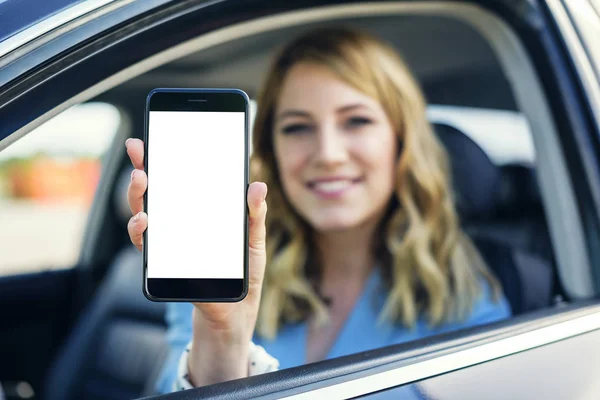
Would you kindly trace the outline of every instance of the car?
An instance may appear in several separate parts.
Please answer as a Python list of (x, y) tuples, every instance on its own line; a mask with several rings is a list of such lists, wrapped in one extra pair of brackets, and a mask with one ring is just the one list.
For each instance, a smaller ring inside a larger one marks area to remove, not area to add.
[[(0, 321), (0, 385), (6, 398), (79, 399), (246, 399), (395, 398), (395, 389), (408, 387), (422, 399), (600, 399), (600, 71), (600, 0), (400, 0), (361, 2), (349, 0), (45, 0), (0, 0)], [(515, 316), (503, 321), (271, 373), (168, 394), (157, 394), (153, 385), (167, 354), (165, 304), (149, 302), (142, 294), (142, 257), (129, 241), (126, 226), (130, 214), (125, 195), (131, 167), (123, 146), (127, 137), (143, 137), (145, 96), (154, 87), (233, 87), (245, 90), (253, 100), (270, 56), (288, 38), (315, 27), (345, 23), (371, 31), (394, 45), (405, 57), (425, 91), (429, 105), (428, 114), (451, 158), (461, 222), (502, 282)]]

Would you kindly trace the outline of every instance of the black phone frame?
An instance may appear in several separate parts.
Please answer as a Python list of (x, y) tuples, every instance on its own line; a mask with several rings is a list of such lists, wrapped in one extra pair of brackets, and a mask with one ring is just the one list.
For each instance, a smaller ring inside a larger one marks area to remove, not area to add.
[[(147, 237), (148, 227), (143, 235), (143, 292), (145, 297), (154, 302), (237, 302), (243, 300), (248, 292), (248, 277), (249, 273), (248, 258), (248, 217), (247, 194), (249, 183), (249, 97), (243, 90), (237, 89), (215, 88), (158, 88), (151, 91), (147, 97), (146, 104), (144, 130), (144, 165), (145, 171), (149, 176), (149, 155), (148, 151), (149, 135), (149, 111), (187, 111), (194, 112), (223, 111), (244, 112), (245, 117), (244, 152), (244, 175), (245, 195), (243, 199), (244, 215), (244, 244), (243, 279), (230, 279), (148, 278)], [(144, 195), (144, 209), (148, 214), (147, 194), (148, 190)]]

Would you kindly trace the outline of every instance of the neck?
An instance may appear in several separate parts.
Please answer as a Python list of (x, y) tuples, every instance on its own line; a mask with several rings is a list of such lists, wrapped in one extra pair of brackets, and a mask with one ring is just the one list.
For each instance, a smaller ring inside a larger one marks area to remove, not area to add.
[(358, 279), (363, 280), (368, 276), (375, 262), (375, 256), (373, 253), (373, 240), (375, 236), (375, 231), (377, 227), (377, 223), (368, 223), (349, 230), (330, 232), (318, 232), (315, 236), (315, 243), (317, 248), (322, 269), (322, 282), (343, 281)]

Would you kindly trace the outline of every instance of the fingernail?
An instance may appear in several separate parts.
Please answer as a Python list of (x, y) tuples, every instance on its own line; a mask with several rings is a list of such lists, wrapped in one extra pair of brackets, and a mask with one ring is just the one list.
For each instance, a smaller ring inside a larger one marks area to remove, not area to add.
[(125, 142), (125, 145), (127, 148), (128, 144), (132, 138), (128, 138)]
[(131, 175), (131, 179), (133, 182), (136, 173), (136, 169), (133, 169)]
[(139, 221), (141, 216), (141, 212), (140, 212), (136, 214), (133, 219), (135, 221), (133, 222), (137, 222)]

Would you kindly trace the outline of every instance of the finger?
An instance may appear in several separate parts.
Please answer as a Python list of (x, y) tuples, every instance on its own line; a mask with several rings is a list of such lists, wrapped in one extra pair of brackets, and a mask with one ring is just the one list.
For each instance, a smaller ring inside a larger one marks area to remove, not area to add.
[(144, 212), (140, 212), (135, 215), (131, 217), (128, 223), (128, 231), (130, 238), (132, 242), (138, 249), (138, 250), (142, 251), (143, 241), (143, 234), (147, 227), (148, 221), (147, 216)]
[(249, 185), (247, 198), (249, 210), (250, 227), (249, 228), (249, 246), (258, 250), (264, 248), (266, 232), (265, 223), (266, 210), (267, 208), (266, 203), (267, 185), (261, 182), (255, 182)]
[(125, 143), (127, 152), (134, 167), (136, 169), (144, 170), (144, 144), (142, 140), (135, 138), (128, 138)]
[(147, 187), (147, 177), (146, 173), (142, 170), (134, 169), (131, 175), (131, 179), (130, 183), (128, 187), (128, 202), (131, 210), (134, 215), (144, 210), (144, 204), (143, 200)]
[(249, 211), (249, 228), (248, 232), (249, 238), (249, 291), (257, 291), (259, 295), (261, 289), (266, 262), (266, 232), (265, 221), (267, 209), (266, 197), (267, 191), (267, 185), (261, 182), (255, 182), (249, 185), (247, 199)]

